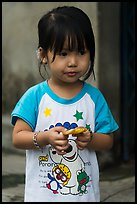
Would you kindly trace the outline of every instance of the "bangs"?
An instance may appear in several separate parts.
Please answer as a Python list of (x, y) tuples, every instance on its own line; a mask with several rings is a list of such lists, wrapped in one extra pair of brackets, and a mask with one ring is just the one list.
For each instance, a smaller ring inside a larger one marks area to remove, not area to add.
[(54, 61), (56, 54), (62, 51), (64, 48), (70, 51), (74, 51), (74, 50), (79, 52), (80, 51), (85, 50), (86, 47), (87, 49), (86, 41), (84, 36), (80, 30), (78, 26), (79, 25), (72, 25), (72, 20), (70, 25), (68, 22), (64, 22), (64, 26), (62, 23), (63, 23), (62, 21), (59, 25), (56, 21), (56, 24), (54, 26), (54, 30), (51, 31), (50, 36), (49, 49), (54, 52), (53, 61)]

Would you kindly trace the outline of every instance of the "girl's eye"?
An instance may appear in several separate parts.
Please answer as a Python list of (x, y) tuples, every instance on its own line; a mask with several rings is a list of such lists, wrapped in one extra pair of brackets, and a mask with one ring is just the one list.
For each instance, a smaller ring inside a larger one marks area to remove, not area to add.
[(85, 54), (85, 50), (81, 50), (79, 53), (80, 55), (84, 55)]
[(61, 56), (67, 56), (67, 52), (65, 51), (63, 51), (58, 54)]

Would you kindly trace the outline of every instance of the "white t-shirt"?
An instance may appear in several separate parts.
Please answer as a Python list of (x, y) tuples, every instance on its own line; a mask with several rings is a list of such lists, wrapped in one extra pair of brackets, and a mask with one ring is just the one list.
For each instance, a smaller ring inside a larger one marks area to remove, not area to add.
[[(51, 145), (47, 145), (43, 150), (26, 150), (26, 167), (25, 190), (25, 202), (100, 202), (99, 181), (99, 173), (98, 164), (95, 151), (86, 149), (80, 151), (76, 146), (75, 139), (77, 138), (69, 134), (69, 139), (70, 147), (65, 155), (58, 155), (55, 150)], [(21, 98), (16, 105), (11, 115), (13, 126), (16, 122), (17, 118), (21, 118), (29, 124), (33, 131), (46, 131), (55, 126), (62, 126), (68, 129), (74, 128), (78, 126), (82, 126), (86, 127), (94, 132), (107, 133), (111, 133), (119, 128), (112, 115), (105, 99), (102, 94), (98, 89), (87, 83), (85, 83), (81, 91), (72, 99), (64, 99), (57, 96), (49, 87), (47, 81), (44, 81), (30, 88)]]

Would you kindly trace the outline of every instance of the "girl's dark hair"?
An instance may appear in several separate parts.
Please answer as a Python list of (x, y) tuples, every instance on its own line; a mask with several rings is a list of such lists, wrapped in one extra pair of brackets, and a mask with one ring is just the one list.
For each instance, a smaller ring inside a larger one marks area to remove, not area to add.
[(88, 71), (84, 77), (84, 80), (88, 79), (92, 72), (95, 79), (94, 68), (93, 70), (94, 65), (95, 49), (95, 43), (94, 36), (92, 28), (91, 23), (88, 17), (81, 9), (71, 6), (64, 6), (62, 7), (58, 7), (50, 11), (41, 18), (38, 23), (38, 31), (39, 43), (38, 47), (42, 47), (44, 50), (46, 54), (48, 50), (53, 51), (54, 51), (54, 55), (53, 60), (54, 61), (56, 54), (62, 51), (64, 44), (65, 40), (69, 41), (68, 42), (68, 48), (70, 51), (75, 50), (81, 51), (85, 49), (85, 45), (90, 52), (90, 57), (91, 63), (90, 67)]

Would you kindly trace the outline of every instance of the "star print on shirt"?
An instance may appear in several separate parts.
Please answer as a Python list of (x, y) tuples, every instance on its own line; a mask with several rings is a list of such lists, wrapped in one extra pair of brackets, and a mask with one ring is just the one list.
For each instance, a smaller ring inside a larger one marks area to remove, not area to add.
[(45, 108), (44, 113), (46, 117), (51, 116), (51, 111), (53, 110), (46, 107), (46, 110)]
[(77, 121), (84, 118), (82, 116), (83, 112), (80, 112), (76, 110), (76, 114), (72, 116), (76, 117)]
[(91, 130), (90, 125), (91, 124), (87, 125), (89, 124), (86, 124), (86, 128), (89, 130)]

